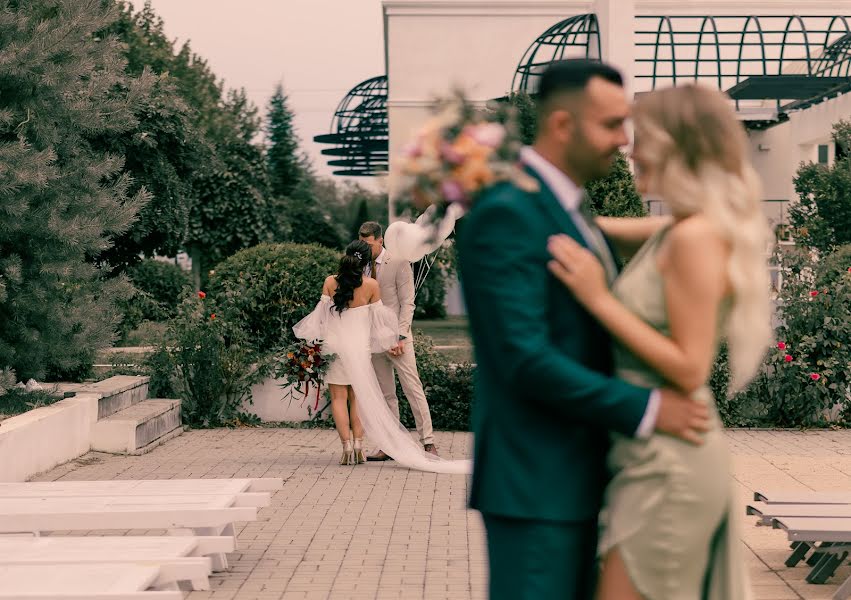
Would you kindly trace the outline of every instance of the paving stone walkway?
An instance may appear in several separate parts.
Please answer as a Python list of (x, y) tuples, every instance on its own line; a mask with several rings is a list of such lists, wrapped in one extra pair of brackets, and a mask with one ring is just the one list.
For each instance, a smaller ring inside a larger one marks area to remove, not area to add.
[[(391, 462), (347, 467), (337, 466), (339, 445), (333, 431), (282, 429), (220, 429), (187, 432), (143, 456), (129, 457), (91, 453), (36, 478), (40, 480), (145, 479), (255, 477), (283, 477), (285, 487), (274, 495), (271, 507), (261, 509), (259, 521), (243, 525), (238, 532), (241, 547), (231, 558), (231, 571), (212, 578), (212, 591), (189, 593), (188, 600), (335, 599), (473, 600), (486, 598), (487, 569), (483, 528), (478, 513), (466, 510), (467, 477), (424, 473), (402, 469)], [(851, 431), (790, 432), (786, 431), (732, 431), (728, 433), (734, 457), (734, 474), (742, 507), (756, 489), (851, 490)], [(743, 518), (742, 534), (748, 550), (746, 559), (752, 574), (756, 600), (829, 599), (841, 581), (851, 574), (851, 567), (841, 567), (830, 585), (815, 586), (805, 583), (806, 568), (784, 568), (788, 547), (782, 532), (753, 526), (753, 518)], [(444, 456), (467, 457), (471, 436), (461, 433), (437, 433), (437, 444)], [(137, 534), (162, 532), (132, 531)]]

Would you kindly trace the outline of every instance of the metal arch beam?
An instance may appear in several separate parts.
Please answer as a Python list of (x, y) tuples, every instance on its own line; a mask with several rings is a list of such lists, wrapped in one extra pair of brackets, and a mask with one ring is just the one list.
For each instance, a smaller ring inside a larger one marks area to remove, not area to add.
[(812, 68), (809, 44), (809, 38), (806, 27), (802, 18), (798, 15), (793, 15), (788, 18), (786, 26), (781, 43), (779, 66), (779, 70), (782, 70), (783, 60), (786, 48), (787, 47), (786, 42), (789, 32), (789, 28), (795, 19), (800, 25), (806, 53), (807, 67), (807, 73), (812, 76)]
[(705, 30), (706, 23), (711, 23), (715, 39), (716, 62), (718, 86), (720, 90), (723, 86), (720, 39), (717, 26), (714, 17), (706, 16), (702, 21), (698, 39), (695, 67), (695, 81), (698, 81), (699, 77), (700, 56), (701, 52), (703, 37)]
[[(535, 39), (525, 51), (513, 75), (510, 90), (515, 91), (523, 91), (531, 94), (535, 92), (532, 83), (539, 75), (536, 71), (539, 67), (543, 67), (557, 60), (563, 59), (568, 48), (584, 48), (584, 55), (588, 58), (599, 59), (601, 52), (601, 45), (599, 25), (595, 14), (588, 13), (579, 15), (574, 15), (551, 26)], [(552, 55), (548, 57), (541, 56), (543, 48), (552, 48)], [(596, 50), (597, 57), (592, 57), (592, 50)], [(597, 47), (592, 49), (592, 43)]]

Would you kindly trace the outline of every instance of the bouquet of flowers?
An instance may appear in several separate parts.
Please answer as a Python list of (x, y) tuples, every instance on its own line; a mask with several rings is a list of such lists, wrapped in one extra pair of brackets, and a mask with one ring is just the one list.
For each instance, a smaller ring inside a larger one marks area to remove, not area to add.
[(523, 171), (519, 163), (519, 153), (522, 146), (514, 108), (504, 103), (486, 110), (475, 107), (460, 91), (451, 96), (437, 102), (434, 115), (403, 150), (398, 169), (398, 190), (403, 200), (403, 210), (412, 207), (420, 211), (428, 209), (428, 219), (431, 225), (441, 222), (448, 211), (456, 215), (466, 212), (481, 192), (495, 183), (509, 181), (526, 190), (537, 191), (537, 181)]
[(297, 339), (276, 356), (273, 371), (273, 377), (287, 381), (283, 386), (291, 386), (288, 395), (291, 399), (293, 388), (303, 387), (304, 400), (308, 396), (311, 383), (316, 387), (316, 400), (314, 410), (318, 410), (320, 395), (320, 390), (329, 367), (336, 355), (322, 353), (322, 340), (314, 340), (309, 342)]

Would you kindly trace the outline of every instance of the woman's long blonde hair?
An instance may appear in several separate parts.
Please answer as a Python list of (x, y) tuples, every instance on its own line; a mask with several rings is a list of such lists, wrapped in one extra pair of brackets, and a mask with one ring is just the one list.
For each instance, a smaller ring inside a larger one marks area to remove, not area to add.
[(732, 289), (732, 304), (724, 333), (727, 340), (731, 370), (730, 391), (743, 388), (757, 372), (773, 336), (771, 324), (772, 307), (767, 257), (773, 237), (761, 207), (761, 184), (750, 162), (747, 136), (725, 95), (716, 90), (694, 85), (687, 85), (652, 92), (641, 97), (636, 103), (634, 114), (636, 146), (644, 162), (648, 164), (654, 190), (667, 203), (674, 215), (684, 217), (701, 212), (712, 221), (730, 247), (727, 272)]

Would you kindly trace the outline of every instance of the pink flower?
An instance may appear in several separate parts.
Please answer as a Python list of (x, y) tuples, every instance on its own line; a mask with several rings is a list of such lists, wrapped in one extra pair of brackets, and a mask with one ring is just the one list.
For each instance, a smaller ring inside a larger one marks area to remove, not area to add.
[(816, 290), (814, 290), (810, 292), (810, 296), (813, 297), (815, 297), (820, 293)]
[(783, 341), (777, 343), (777, 347), (778, 349), (785, 350), (787, 346), (786, 346), (785, 342), (781, 342)]
[(217, 314), (213, 313), (210, 316), (211, 321), (216, 319), (216, 315)]
[(784, 357), (784, 361), (787, 362), (787, 363), (792, 361), (793, 359), (793, 357), (791, 355), (787, 354)]
[(464, 161), (464, 155), (459, 152), (449, 143), (444, 141), (441, 145), (441, 155), (448, 163), (455, 165), (461, 165)]
[(493, 148), (499, 147), (502, 143), (506, 134), (504, 127), (497, 123), (484, 123), (467, 128), (468, 134), (477, 142), (483, 145)]
[(810, 376), (809, 376), (812, 381), (819, 381), (821, 377), (819, 373), (811, 373)]
[(847, 271), (850, 273), (851, 273), (851, 267), (848, 267)]
[(205, 292), (201, 291), (198, 292), (198, 297), (201, 299), (205, 299), (206, 297), (206, 296)]
[(463, 189), (459, 183), (451, 179), (448, 179), (441, 182), (440, 189), (443, 196), (448, 203), (463, 202), (466, 198), (466, 197)]
[(412, 142), (407, 144), (402, 148), (401, 153), (403, 157), (411, 159), (414, 158), (418, 158), (422, 152), (419, 143)]

